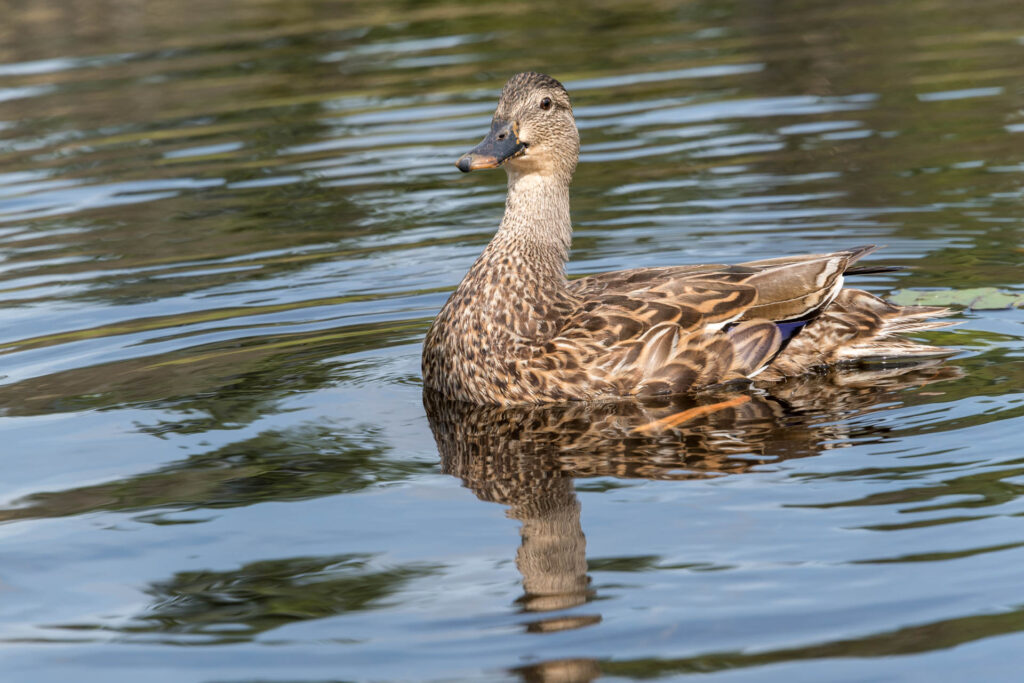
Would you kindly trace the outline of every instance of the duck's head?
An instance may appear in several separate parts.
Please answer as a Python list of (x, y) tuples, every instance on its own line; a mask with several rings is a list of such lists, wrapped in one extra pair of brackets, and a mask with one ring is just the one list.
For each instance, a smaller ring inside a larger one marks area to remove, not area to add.
[(579, 138), (568, 93), (559, 81), (549, 76), (532, 71), (514, 75), (504, 86), (489, 132), (482, 142), (458, 160), (456, 166), (463, 172), (505, 166), (510, 176), (536, 173), (555, 176), (568, 182), (575, 168), (579, 153)]

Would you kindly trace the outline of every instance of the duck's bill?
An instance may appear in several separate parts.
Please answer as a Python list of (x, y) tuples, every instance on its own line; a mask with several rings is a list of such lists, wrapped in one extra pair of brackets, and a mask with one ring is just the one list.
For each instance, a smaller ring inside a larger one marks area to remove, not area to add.
[(456, 163), (457, 168), (463, 172), (483, 169), (496, 168), (506, 161), (523, 153), (527, 146), (518, 139), (518, 127), (513, 124), (507, 124), (497, 121), (492, 123), (491, 130), (481, 143), (460, 158)]

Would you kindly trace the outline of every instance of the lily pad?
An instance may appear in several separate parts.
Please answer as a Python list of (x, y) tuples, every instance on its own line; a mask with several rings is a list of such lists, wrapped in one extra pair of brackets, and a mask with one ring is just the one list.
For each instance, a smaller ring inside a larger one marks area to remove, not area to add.
[(896, 305), (919, 305), (960, 306), (975, 310), (989, 310), (1004, 309), (1024, 306), (1024, 292), (1005, 292), (991, 286), (957, 290), (922, 290), (902, 289), (885, 298)]

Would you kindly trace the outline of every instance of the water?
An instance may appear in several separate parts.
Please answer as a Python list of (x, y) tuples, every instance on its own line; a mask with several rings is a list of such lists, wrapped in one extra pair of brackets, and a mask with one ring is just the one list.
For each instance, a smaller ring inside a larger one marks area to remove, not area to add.
[[(496, 227), (503, 201), (503, 173), (459, 175), (452, 162), (483, 136), (501, 83), (515, 71), (539, 68), (567, 82), (576, 104), (584, 151), (574, 187), (573, 275), (647, 265), (733, 261), (878, 243), (888, 246), (871, 261), (914, 268), (860, 278), (879, 294), (906, 287), (1022, 287), (1024, 18), (1014, 0), (828, 3), (815, 1), (651, 3), (180, 2), (15, 3), (0, 23), (0, 463), (0, 642), (5, 681), (591, 680), (713, 674), (720, 680), (1009, 680), (1018, 674), (1024, 627), (1024, 496), (1024, 311), (963, 311), (958, 328), (924, 337), (963, 350), (949, 363), (908, 376), (838, 376), (791, 386), (782, 401), (761, 397), (657, 435), (628, 432), (647, 417), (633, 409), (559, 408), (536, 412), (462, 411), (422, 400), (419, 343), (432, 317)], [(644, 409), (659, 415), (687, 406), (665, 404)]]

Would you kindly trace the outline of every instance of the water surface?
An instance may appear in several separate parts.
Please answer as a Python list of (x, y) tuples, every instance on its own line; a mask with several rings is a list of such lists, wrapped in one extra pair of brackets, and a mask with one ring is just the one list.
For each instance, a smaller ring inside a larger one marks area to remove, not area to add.
[(912, 268), (862, 277), (859, 284), (881, 295), (903, 288), (1022, 287), (1024, 200), (1024, 18), (1014, 0), (829, 3), (821, 1), (644, 3), (182, 2), (16, 3), (0, 27), (0, 450), (4, 484), (0, 491), (0, 664), (11, 681), (593, 680), (712, 674), (723, 681), (1011, 679), (1024, 643), (1024, 459), (1024, 311), (961, 311), (957, 328), (920, 337), (963, 350), (948, 363), (909, 373), (839, 374), (808, 380), (664, 431), (635, 432), (648, 419), (701, 406), (683, 401), (619, 408), (576, 406), (524, 412), (461, 409), (421, 395), (419, 343), (430, 321), (498, 225), (504, 194), (503, 173), (459, 175), (452, 162), (483, 136), (503, 80), (516, 71), (539, 68), (563, 80), (573, 96), (584, 148), (573, 191), (572, 275), (639, 266), (736, 261), (878, 243), (887, 246), (870, 261)]

